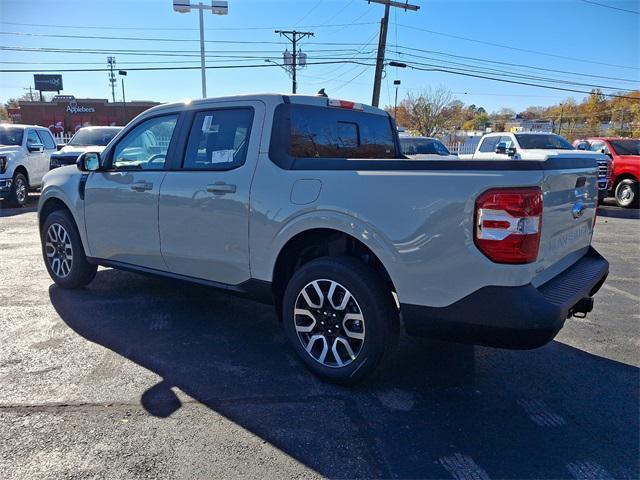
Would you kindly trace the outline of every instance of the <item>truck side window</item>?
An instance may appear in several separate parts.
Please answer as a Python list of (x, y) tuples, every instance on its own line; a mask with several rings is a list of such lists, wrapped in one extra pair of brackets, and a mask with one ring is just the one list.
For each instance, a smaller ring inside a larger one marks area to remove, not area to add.
[(488, 137), (483, 139), (481, 145), (480, 143), (479, 152), (488, 153), (494, 153), (501, 137), (495, 136), (493, 137)]
[(27, 146), (40, 144), (42, 143), (40, 139), (35, 130), (29, 130), (27, 133), (27, 137), (26, 142)]
[(253, 117), (253, 108), (238, 108), (204, 111), (198, 112), (195, 116), (190, 133), (185, 155), (183, 169), (208, 170), (227, 170), (235, 168), (244, 164), (246, 159), (251, 126)]
[(37, 133), (45, 147), (45, 149), (51, 150), (55, 150), (56, 149), (56, 145), (51, 135), (48, 131), (40, 130), (38, 130)]
[(163, 170), (169, 145), (178, 119), (178, 115), (167, 115), (149, 119), (141, 123), (125, 135), (123, 139), (119, 141), (114, 150), (112, 166), (117, 169), (128, 170), (142, 169), (147, 170)]
[(397, 158), (396, 146), (389, 118), (384, 115), (379, 115), (344, 109), (334, 109), (303, 105), (292, 105), (290, 111), (291, 124), (289, 153), (292, 157), (301, 158), (326, 158), (330, 159), (359, 158), (384, 159)]

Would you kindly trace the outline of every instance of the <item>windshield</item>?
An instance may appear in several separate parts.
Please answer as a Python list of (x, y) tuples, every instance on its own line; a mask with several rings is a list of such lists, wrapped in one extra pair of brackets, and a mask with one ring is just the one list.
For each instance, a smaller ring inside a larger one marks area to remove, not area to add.
[(438, 140), (427, 138), (400, 138), (402, 153), (406, 155), (435, 154), (445, 156), (450, 154), (447, 148)]
[(23, 129), (19, 128), (0, 128), (0, 145), (7, 146), (19, 146), (22, 144), (23, 134)]
[(92, 128), (88, 129), (81, 129), (73, 136), (68, 145), (73, 146), (106, 146), (121, 129), (111, 128)]
[(541, 149), (564, 150), (573, 150), (574, 148), (569, 142), (559, 135), (551, 134), (515, 134), (516, 138), (522, 149)]
[(609, 141), (611, 146), (617, 155), (623, 156), (630, 155), (640, 155), (640, 139), (629, 139), (627, 140), (613, 140)]

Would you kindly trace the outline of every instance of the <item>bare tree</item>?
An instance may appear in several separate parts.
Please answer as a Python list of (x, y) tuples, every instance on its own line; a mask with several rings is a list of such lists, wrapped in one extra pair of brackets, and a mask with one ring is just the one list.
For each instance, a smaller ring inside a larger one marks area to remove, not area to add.
[(448, 114), (448, 108), (454, 100), (451, 91), (441, 86), (435, 89), (427, 88), (415, 93), (410, 91), (405, 100), (403, 100), (401, 105), (406, 109), (410, 129), (418, 131), (421, 135), (432, 136), (443, 133), (449, 127), (452, 120), (451, 115)]

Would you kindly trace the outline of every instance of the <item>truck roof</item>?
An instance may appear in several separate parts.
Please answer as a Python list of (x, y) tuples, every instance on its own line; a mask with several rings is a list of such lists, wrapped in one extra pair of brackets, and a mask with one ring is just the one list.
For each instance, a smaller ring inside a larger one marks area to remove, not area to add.
[[(155, 111), (172, 110), (178, 108), (197, 108), (211, 104), (222, 102), (244, 101), (255, 100), (261, 101), (268, 105), (275, 105), (285, 103), (300, 104), (322, 106), (327, 106), (329, 100), (338, 100), (333, 97), (326, 97), (314, 95), (277, 93), (254, 93), (220, 97), (212, 97), (194, 100), (188, 99), (181, 102), (176, 102), (164, 104), (153, 107), (145, 112)], [(367, 105), (353, 102), (362, 107), (362, 111), (373, 114), (384, 115), (388, 115), (388, 113), (381, 109)]]
[(20, 124), (0, 123), (0, 128), (36, 128), (48, 130), (47, 127), (36, 125)]

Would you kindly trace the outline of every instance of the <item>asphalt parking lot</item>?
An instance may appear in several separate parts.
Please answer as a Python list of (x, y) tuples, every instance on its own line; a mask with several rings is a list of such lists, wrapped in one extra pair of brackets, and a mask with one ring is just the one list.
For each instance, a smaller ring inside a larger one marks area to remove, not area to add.
[(436, 343), (428, 340), (402, 337), (394, 363), (377, 379), (352, 389), (323, 384), (305, 371), (287, 345), (272, 308), (198, 286), (106, 269), (83, 291), (64, 291), (49, 279), (40, 256), (34, 198), (27, 209), (13, 210), (0, 206), (0, 473), (4, 479), (59, 478), (356, 478), (451, 478), (465, 480), (508, 478), (639, 479), (640, 225), (639, 212), (604, 206), (596, 226), (595, 247), (611, 261), (611, 276), (596, 297), (595, 310), (585, 319), (571, 319), (554, 342), (538, 350), (522, 352)]

